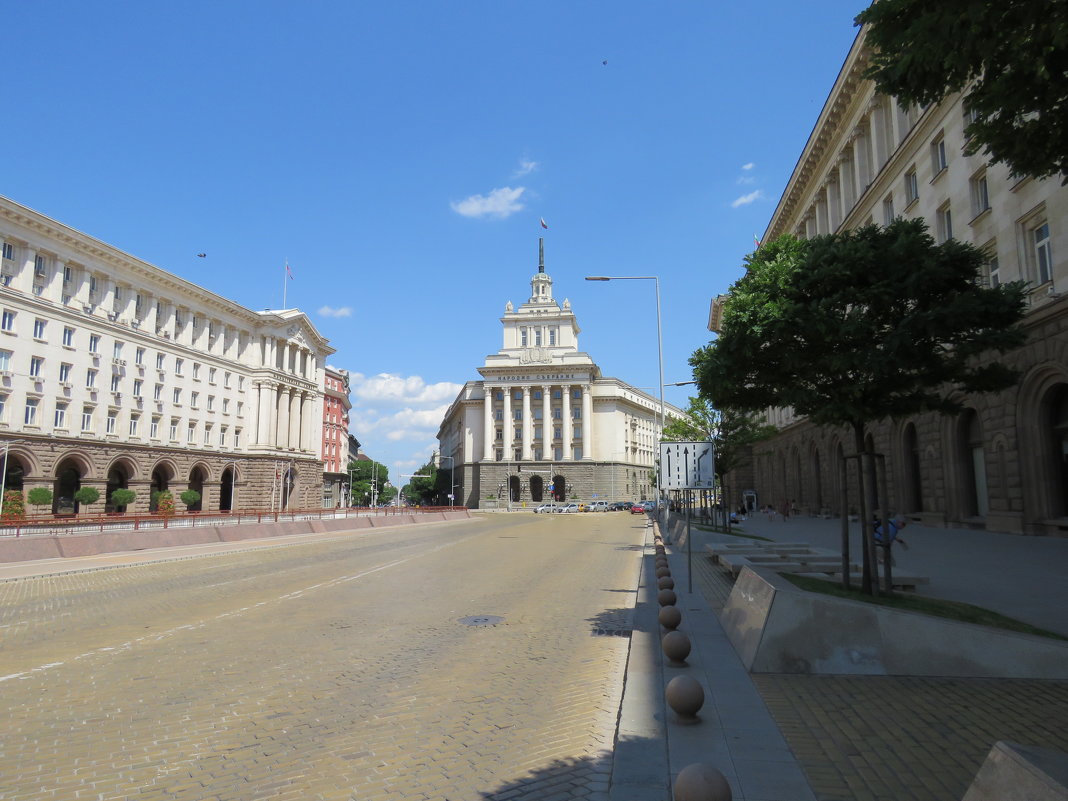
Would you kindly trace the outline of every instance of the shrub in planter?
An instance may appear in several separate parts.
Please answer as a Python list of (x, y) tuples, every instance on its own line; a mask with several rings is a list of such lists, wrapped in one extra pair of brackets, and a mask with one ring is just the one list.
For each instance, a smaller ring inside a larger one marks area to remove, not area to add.
[(40, 507), (47, 506), (51, 506), (53, 499), (53, 493), (50, 489), (43, 487), (39, 487), (29, 490), (27, 496), (27, 501), (32, 505), (37, 507), (37, 513), (40, 514)]
[(180, 494), (179, 498), (186, 506), (188, 511), (192, 509), (192, 507), (199, 503), (201, 499), (201, 495), (197, 490), (188, 489)]
[(169, 491), (161, 491), (156, 494), (156, 513), (166, 517), (174, 515), (175, 511), (175, 504), (174, 499)]
[(111, 495), (111, 502), (117, 511), (121, 509), (125, 513), (126, 507), (135, 502), (136, 496), (136, 492), (128, 489), (115, 489)]
[(7, 490), (4, 494), (0, 516), (5, 521), (15, 521), (24, 519), (25, 515), (25, 507), (23, 493), (17, 490)]
[(97, 502), (100, 498), (100, 491), (93, 487), (82, 487), (74, 493), (74, 499), (80, 504), (88, 507)]

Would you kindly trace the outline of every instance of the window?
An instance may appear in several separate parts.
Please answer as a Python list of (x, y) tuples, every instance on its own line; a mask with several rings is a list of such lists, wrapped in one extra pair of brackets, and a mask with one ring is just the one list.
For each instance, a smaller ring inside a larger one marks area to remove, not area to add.
[(932, 169), (933, 176), (937, 177), (943, 170), (947, 169), (948, 165), (946, 146), (944, 136), (940, 136), (931, 145)]
[(233, 443), (233, 447), (236, 448), (240, 447), (241, 443), (241, 437), (242, 429), (238, 428), (239, 429), (235, 429)]
[(43, 255), (39, 254), (35, 256), (34, 267), (34, 276), (44, 277), (46, 274), (46, 261)]
[(224, 398), (222, 402), (222, 414), (229, 414), (229, 408), (230, 398)]
[(159, 371), (164, 369), (164, 363), (165, 357), (163, 353), (158, 353), (156, 357), (156, 367)]
[(951, 209), (948, 203), (939, 208), (937, 215), (938, 240), (941, 244), (945, 242), (953, 237)]
[(562, 392), (559, 388), (552, 390), (552, 399), (558, 400), (562, 398)]
[(503, 433), (502, 429), (496, 429), (495, 434), (495, 439), (498, 441), (503, 441)]
[(132, 414), (129, 421), (129, 427), (128, 432), (130, 437), (138, 437), (138, 432), (140, 415)]
[(560, 407), (552, 408), (552, 417), (557, 420), (562, 419), (562, 410)]
[(91, 432), (93, 429), (93, 425), (94, 407), (86, 405), (87, 406), (83, 406), (81, 422), (81, 428), (82, 432)]
[(46, 321), (37, 317), (34, 322), (33, 333), (33, 338), (36, 339), (43, 340), (45, 337)]
[(141, 347), (138, 347), (135, 352), (135, 364), (141, 367), (144, 363), (145, 349)]
[(212, 384), (216, 383), (216, 368), (212, 367), (213, 368), (209, 368), (208, 375), (208, 382)]
[(61, 363), (59, 371), (59, 381), (62, 383), (70, 383), (70, 376), (73, 365), (69, 363)]
[(572, 391), (572, 397), (577, 400), (580, 400), (582, 396), (582, 389), (576, 389)]
[(582, 428), (579, 424), (573, 427), (573, 437), (576, 439), (582, 439)]
[(542, 344), (542, 328), (534, 328), (535, 340), (535, 347), (540, 347)]
[(985, 170), (972, 178), (970, 184), (971, 188), (972, 206), (973, 217), (977, 216), (990, 208), (988, 183)]
[(73, 340), (75, 329), (71, 327), (64, 327), (62, 338), (62, 345), (69, 348), (73, 347)]
[(239, 391), (244, 391), (244, 387), (245, 377), (243, 376), (238, 376), (238, 387)]
[(209, 395), (207, 399), (207, 411), (214, 411), (215, 396)]
[(181, 358), (175, 358), (175, 376), (182, 376), (183, 372), (184, 360)]
[(577, 407), (572, 407), (572, 419), (581, 419), (581, 408)]
[(3, 249), (2, 254), (4, 259), (13, 259), (13, 247), (11, 243), (4, 242), (3, 245)]
[(150, 439), (158, 439), (159, 435), (159, 429), (160, 417), (152, 416), (150, 424)]
[(520, 330), (521, 347), (528, 347), (528, 333), (526, 327), (521, 327)]
[(201, 365), (198, 363), (194, 362), (192, 366), (192, 378), (195, 380), (199, 380), (199, 376)]
[(11, 311), (5, 309), (0, 317), (0, 330), (6, 331), (10, 332), (14, 330), (15, 312)]
[(57, 403), (54, 415), (54, 428), (59, 429), (66, 429), (66, 415), (68, 404), (64, 403)]
[(117, 412), (109, 410), (106, 420), (106, 428), (105, 433), (111, 435), (115, 434), (117, 422)]
[(914, 167), (904, 175), (904, 188), (906, 201), (906, 205), (910, 205), (918, 199), (918, 184), (916, 171)]
[(30, 366), (29, 375), (34, 378), (40, 378), (42, 374), (42, 370), (44, 361), (43, 357), (33, 356), (30, 360)]
[(12, 351), (4, 350), (0, 350), (0, 371), (6, 372), (10, 370)]
[(182, 391), (181, 388), (174, 388), (173, 391), (172, 400), (174, 404), (181, 404), (181, 395)]
[(523, 417), (522, 416), (522, 409), (514, 409), (513, 412), (513, 419), (518, 422), (522, 421)]
[(158, 401), (162, 400), (162, 393), (163, 385), (158, 383), (154, 385), (154, 400)]
[(224, 372), (224, 388), (230, 388), (231, 384), (231, 372)]
[(211, 424), (205, 424), (203, 435), (203, 445), (211, 445), (211, 440), (212, 428)]
[(124, 343), (117, 341), (113, 345), (113, 359), (120, 359), (121, 361), (123, 348)]
[(8, 396), (5, 394), (0, 394), (0, 421), (6, 420), (6, 404)]
[(554, 427), (554, 440), (560, 440), (562, 436), (562, 429), (559, 427)]
[(220, 447), (225, 446), (226, 435), (228, 430), (226, 426), (222, 426), (220, 427), (218, 443)]
[(170, 422), (170, 441), (177, 441), (178, 437), (179, 418), (172, 418)]
[(883, 220), (884, 225), (887, 226), (891, 224), (895, 218), (895, 213), (892, 193), (882, 200)]
[(121, 376), (118, 374), (113, 374), (111, 377), (110, 387), (110, 391), (115, 392), (119, 392), (121, 387), (120, 388)]
[(551, 327), (548, 329), (549, 339), (549, 345), (554, 347), (557, 343), (557, 327)]
[(191, 444), (195, 442), (196, 428), (196, 422), (189, 422), (187, 428), (187, 443)]
[(1050, 231), (1048, 222), (1044, 222), (1030, 230), (1033, 239), (1034, 255), (1038, 284), (1050, 283), (1052, 275), (1052, 259)]
[(90, 276), (89, 293), (91, 298), (96, 295), (98, 287), (98, 282), (96, 276)]
[(143, 383), (143, 379), (134, 379), (133, 384), (133, 397), (138, 398), (142, 398)]
[(197, 408), (199, 400), (199, 393), (194, 391), (195, 392), (191, 392), (190, 400), (190, 404), (192, 408)]
[(98, 371), (89, 367), (86, 374), (86, 387), (92, 389), (96, 387), (96, 379)]
[(69, 284), (72, 279), (72, 268), (69, 266), (64, 266), (63, 273), (63, 284)]
[(99, 354), (100, 335), (91, 334), (89, 340), (89, 352), (93, 354)]
[[(237, 402), (236, 413), (239, 418), (243, 415), (243, 404), (242, 400)], [(225, 412), (225, 406), (224, 409)]]
[(39, 403), (39, 399), (35, 398), (27, 398), (26, 402), (24, 420), (24, 424), (28, 426), (36, 426), (37, 411)]
[(514, 433), (513, 440), (520, 440), (522, 437), (522, 432), (521, 428), (514, 428)]

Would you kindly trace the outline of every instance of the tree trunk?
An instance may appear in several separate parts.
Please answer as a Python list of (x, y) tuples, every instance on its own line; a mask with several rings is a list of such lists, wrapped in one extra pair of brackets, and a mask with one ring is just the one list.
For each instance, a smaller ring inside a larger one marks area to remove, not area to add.
[(883, 548), (884, 574), (884, 580), (883, 591), (887, 597), (891, 597), (893, 593), (892, 570), (892, 552), (893, 542), (890, 537), (890, 523), (887, 510), (888, 500), (888, 483), (885, 456), (879, 460), (881, 469), (879, 473), (879, 486), (882, 497), (880, 506), (881, 514), (881, 522), (884, 544)]
[(842, 585), (845, 590), (850, 590), (850, 553), (849, 530), (848, 489), (847, 485), (848, 481), (847, 461), (843, 458), (839, 465), (840, 481), (841, 546), (842, 560)]
[(869, 494), (868, 489), (870, 474), (869, 469), (872, 465), (871, 454), (865, 450), (863, 422), (854, 423), (855, 445), (858, 456), (859, 518), (862, 537), (862, 556), (863, 560), (862, 573), (862, 591), (866, 594), (877, 595), (877, 584), (873, 584), (873, 577), (877, 579), (873, 531), (869, 519)]

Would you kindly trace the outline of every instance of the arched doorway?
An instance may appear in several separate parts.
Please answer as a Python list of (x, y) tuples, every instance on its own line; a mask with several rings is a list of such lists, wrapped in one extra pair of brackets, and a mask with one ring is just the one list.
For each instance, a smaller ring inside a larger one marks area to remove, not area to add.
[(544, 482), (541, 476), (534, 475), (530, 478), (529, 485), (532, 502), (537, 503), (543, 502)]
[(297, 478), (297, 474), (294, 467), (291, 466), (286, 468), (282, 475), (281, 498), (281, 509), (288, 509), (291, 503)]
[(0, 499), (0, 511), (3, 510), (7, 492), (23, 492), (24, 486), (25, 468), (18, 456), (9, 450), (6, 454), (6, 460), (2, 467), (4, 475), (3, 490), (3, 495)]
[(156, 512), (158, 507), (159, 493), (169, 490), (169, 486), (172, 475), (169, 469), (162, 465), (158, 465), (152, 472), (150, 484), (150, 512)]
[(188, 489), (196, 492), (200, 495), (200, 499), (188, 506), (188, 511), (201, 511), (203, 507), (204, 484), (206, 476), (205, 470), (201, 466), (196, 466), (191, 470), (188, 482)]
[(71, 459), (65, 459), (57, 466), (53, 488), (53, 513), (63, 515), (75, 515), (78, 511), (78, 503), (75, 499), (75, 494), (80, 488), (82, 472), (78, 463)]
[(108, 471), (108, 475), (105, 494), (105, 512), (125, 511), (125, 507), (116, 507), (112, 500), (113, 491), (127, 488), (129, 478), (125, 466), (116, 464), (112, 466)]
[(551, 490), (552, 497), (554, 501), (561, 502), (565, 500), (566, 496), (566, 481), (563, 475), (557, 474), (553, 479)]
[(1051, 445), (1047, 461), (1050, 507), (1049, 512), (1051, 517), (1068, 517), (1068, 386), (1063, 384), (1053, 388), (1044, 399), (1043, 423), (1046, 430), (1042, 432), (1043, 439)]
[(220, 480), (219, 489), (219, 504), (218, 509), (221, 511), (232, 511), (234, 502), (234, 492), (236, 481), (236, 469), (232, 466), (228, 466), (224, 471)]
[(508, 481), (509, 491), (509, 500), (512, 502), (517, 502), (520, 500), (521, 492), (521, 485), (519, 477), (515, 475), (510, 476)]

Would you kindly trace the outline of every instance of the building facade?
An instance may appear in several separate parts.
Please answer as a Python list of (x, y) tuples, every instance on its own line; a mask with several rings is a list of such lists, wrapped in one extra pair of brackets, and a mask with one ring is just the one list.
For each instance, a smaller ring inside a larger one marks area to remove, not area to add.
[(319, 506), (322, 494), (322, 439), (324, 363), (333, 350), (301, 311), (252, 311), (5, 198), (0, 198), (0, 446), (5, 447), (4, 488), (26, 490), (41, 486), (53, 491), (53, 507), (29, 511), (69, 514), (80, 510), (74, 495), (81, 486), (98, 488), (101, 502), (89, 512), (112, 511), (112, 491), (127, 488), (137, 493), (129, 513), (150, 512), (157, 491), (196, 490), (203, 497), (192, 508), (206, 511)]
[[(787, 232), (805, 238), (871, 224), (887, 224), (897, 216), (926, 219), (937, 242), (953, 238), (981, 246), (989, 256), (982, 280), (990, 286), (1021, 279), (1029, 284), (1029, 306), (1024, 325), (1030, 341), (1002, 359), (1020, 372), (1018, 384), (1003, 392), (962, 398), (966, 410), (958, 416), (928, 414), (870, 425), (870, 444), (886, 458), (890, 509), (929, 524), (1039, 534), (1068, 534), (1068, 189), (1058, 180), (1014, 177), (1005, 165), (988, 163), (982, 155), (963, 155), (968, 111), (958, 94), (927, 108), (904, 108), (861, 77), (870, 57), (861, 29), (765, 232), (765, 242)], [(832, 514), (840, 508), (842, 460), (853, 450), (850, 432), (814, 426), (783, 408), (767, 413), (780, 434), (754, 448), (754, 461), (729, 477), (733, 495), (755, 488), (761, 503), (794, 500), (801, 509)], [(849, 508), (857, 508), (854, 479), (848, 480)], [(718, 301), (714, 301), (709, 327), (715, 327)]]
[[(509, 301), (502, 319), (504, 346), (477, 369), (483, 379), (467, 382), (449, 408), (439, 430), (440, 470), (453, 468), (456, 502), (468, 506), (535, 505), (548, 500), (636, 500), (656, 497), (655, 475), (661, 411), (660, 402), (650, 395), (615, 378), (603, 377), (596, 363), (577, 346), (580, 329), (568, 299), (561, 305), (553, 297), (553, 281), (544, 269), (543, 247), (540, 251), (538, 272), (532, 277), (530, 297), (516, 309)], [(663, 411), (670, 416), (681, 412), (669, 404)]]
[(350, 446), (348, 428), (351, 405), (349, 394), (349, 372), (326, 366), (324, 373), (324, 393), (322, 435), (323, 481), (323, 508), (335, 508), (348, 505), (349, 474), (348, 467)]

